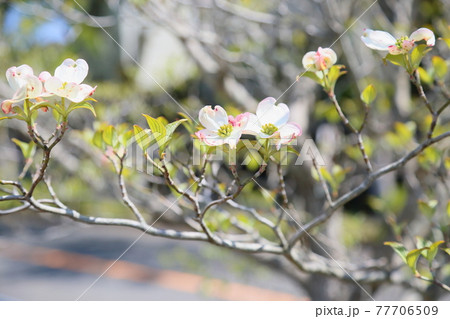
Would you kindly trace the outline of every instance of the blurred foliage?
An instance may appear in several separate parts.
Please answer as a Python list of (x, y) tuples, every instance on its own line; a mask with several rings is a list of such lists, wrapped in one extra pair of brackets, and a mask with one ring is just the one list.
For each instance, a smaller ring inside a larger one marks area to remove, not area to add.
[[(254, 110), (256, 106), (237, 101), (238, 89), (226, 90), (224, 77), (236, 78), (256, 101), (269, 95), (278, 96), (293, 83), (300, 69), (302, 55), (309, 50), (330, 45), (349, 26), (356, 22), (347, 35), (333, 47), (338, 53), (338, 63), (345, 65), (348, 73), (336, 82), (336, 94), (344, 112), (358, 129), (365, 114), (364, 104), (370, 104), (369, 118), (363, 132), (363, 139), (367, 153), (378, 167), (403, 155), (424, 138), (432, 120), (420, 98), (408, 81), (408, 74), (391, 63), (383, 65), (381, 55), (359, 47), (360, 28), (367, 27), (401, 32), (423, 26), (432, 28), (440, 39), (430, 53), (421, 60), (424, 46), (414, 52), (420, 62), (419, 76), (433, 105), (437, 107), (444, 103), (438, 89), (448, 83), (450, 32), (446, 0), (418, 1), (405, 22), (394, 9), (396, 1), (380, 1), (378, 11), (369, 14), (358, 22), (354, 19), (373, 1), (353, 1), (342, 17), (335, 16), (325, 1), (286, 1), (281, 4), (272, 1), (242, 0), (232, 2), (253, 11), (274, 15), (276, 24), (252, 23), (228, 13), (180, 5), (172, 13), (184, 23), (190, 11), (196, 30), (213, 30), (220, 40), (221, 50), (214, 52), (214, 45), (204, 46), (221, 67), (215, 74), (202, 69), (197, 61), (186, 80), (174, 65), (178, 62), (169, 59), (165, 67), (169, 78), (182, 79), (168, 89), (169, 96), (161, 90), (149, 90), (146, 82), (153, 82), (135, 62), (145, 63), (144, 45), (152, 38), (144, 33), (161, 24), (154, 15), (140, 15), (140, 11), (118, 12), (122, 7), (110, 7), (107, 1), (78, 0), (79, 4), (94, 16), (111, 16), (116, 23), (104, 29), (121, 43), (132, 35), (138, 44), (132, 61), (103, 30), (90, 24), (89, 20), (76, 21), (63, 14), (70, 12), (86, 17), (74, 1), (62, 1), (65, 10), (55, 10), (45, 1), (16, 0), (0, 3), (0, 16), (4, 22), (14, 14), (17, 24), (16, 30), (3, 23), (0, 32), (0, 62), (2, 72), (12, 65), (29, 64), (36, 70), (53, 70), (66, 58), (85, 58), (91, 68), (86, 82), (98, 86), (95, 95), (96, 118), (89, 112), (81, 112), (70, 119), (71, 135), (76, 140), (66, 155), (77, 165), (68, 171), (63, 158), (52, 163), (54, 183), (62, 200), (74, 209), (94, 212), (99, 216), (125, 217), (127, 213), (115, 198), (118, 192), (112, 166), (101, 152), (87, 143), (93, 140), (100, 149), (125, 145), (130, 137), (127, 132), (155, 132), (171, 123), (181, 124), (171, 136), (172, 142), (167, 151), (188, 162), (193, 146), (200, 146), (188, 136), (194, 132), (195, 123), (179, 112), (190, 113), (195, 119), (201, 106), (209, 104), (222, 104), (232, 116), (244, 110)], [(432, 234), (449, 235), (433, 226), (449, 224), (450, 211), (440, 188), (447, 181), (450, 168), (450, 152), (442, 145), (433, 145), (419, 155), (415, 166), (405, 168), (394, 174), (394, 179), (377, 182), (367, 196), (355, 199), (361, 202), (355, 212), (346, 211), (343, 215), (341, 242), (348, 247), (377, 244), (385, 240), (396, 240), (391, 246), (414, 272), (421, 267), (421, 260), (442, 258), (446, 251), (432, 248), (442, 238), (433, 238)], [(342, 139), (344, 143), (330, 142), (337, 148), (327, 159), (327, 166), (319, 168), (333, 195), (353, 185), (364, 172), (362, 157), (354, 141), (345, 129), (335, 109), (319, 86), (310, 86), (311, 79), (302, 78), (282, 97), (289, 106), (295, 105), (292, 113), (305, 127), (304, 135), (316, 137), (320, 125), (326, 124), (336, 129), (333, 137)], [(307, 168), (290, 166), (286, 178), (289, 196), (300, 211), (319, 211), (316, 192), (317, 174)], [(253, 207), (267, 218), (276, 220), (273, 198), (277, 197), (279, 190), (273, 187), (273, 173), (263, 175), (265, 192), (251, 184), (243, 189), (240, 203)], [(0, 123), (0, 135), (15, 139), (0, 156), (6, 156), (0, 174), (21, 171), (23, 158), (18, 148), (28, 157), (34, 150), (20, 132)], [(218, 210), (210, 213), (207, 222), (210, 228), (217, 231), (231, 231), (231, 222), (255, 228), (254, 220), (240, 211), (230, 210), (234, 219)], [(66, 30), (62, 42), (42, 42), (35, 31), (56, 19), (63, 21), (61, 28)], [(420, 230), (424, 239), (416, 246), (399, 242), (409, 226), (422, 218), (430, 222)], [(128, 180), (136, 184), (136, 188), (150, 193), (161, 190), (130, 168), (125, 171)], [(242, 170), (244, 175), (256, 170), (260, 156), (255, 150)], [(436, 128), (436, 135), (450, 130), (449, 115), (444, 113)], [(131, 20), (123, 21), (120, 14), (130, 14), (136, 22), (133, 31), (120, 32)], [(257, 230), (265, 238), (272, 239), (273, 234), (267, 227), (258, 225)], [(185, 256), (186, 252), (177, 252), (181, 261), (191, 260), (193, 269), (200, 265)], [(129, 2), (145, 8), (146, 0), (134, 0)], [(24, 185), (29, 186), (31, 175), (24, 176)], [(298, 213), (303, 218), (313, 218), (315, 214)], [(176, 166), (167, 165), (171, 174), (176, 174)], [(390, 62), (399, 63), (395, 57), (389, 56)], [(176, 262), (170, 257), (161, 257), (168, 262)], [(168, 146), (159, 141), (162, 150)], [(149, 121), (142, 114), (146, 114), (153, 119)], [(142, 27), (140, 20), (149, 24)], [(173, 33), (171, 27), (162, 27)]]

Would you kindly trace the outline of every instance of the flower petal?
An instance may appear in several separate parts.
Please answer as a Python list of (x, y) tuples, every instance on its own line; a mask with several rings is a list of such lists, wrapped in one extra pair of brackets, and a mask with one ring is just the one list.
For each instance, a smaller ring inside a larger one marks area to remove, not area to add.
[(55, 73), (55, 77), (57, 77), (63, 82), (73, 82), (79, 85), (85, 78), (87, 76), (89, 67), (86, 61), (82, 59), (78, 59), (75, 61), (72, 59), (65, 59), (61, 65), (56, 68)]
[(425, 28), (419, 28), (419, 29), (415, 31), (410, 35), (410, 39), (416, 41), (418, 41), (425, 40), (428, 46), (434, 46), (435, 44), (435, 36), (433, 32), (429, 29)]
[(18, 67), (13, 67), (9, 68), (6, 72), (6, 77), (9, 84), (11, 88), (15, 91), (19, 90), (19, 88), (25, 85), (26, 85), (26, 81), (25, 77), (28, 75), (33, 75), (33, 69), (29, 66), (25, 64)]
[(80, 85), (78, 85), (75, 83), (65, 83), (65, 85), (60, 92), (61, 96), (66, 98), (73, 102), (77, 102), (75, 103), (81, 102), (84, 98), (82, 93), (80, 93), (81, 89)]
[(225, 140), (226, 139), (221, 138), (217, 133), (211, 130), (207, 129), (203, 129), (203, 130), (198, 131), (194, 134), (199, 138), (199, 140), (210, 146), (215, 146), (224, 144)]
[(84, 100), (88, 97), (93, 94), (96, 88), (95, 86), (94, 88), (86, 84), (80, 84), (82, 85), (77, 85), (78, 88), (75, 90), (74, 88), (74, 95), (72, 95), (69, 97), (68, 98), (72, 101), (77, 103), (82, 101)]
[(25, 76), (26, 84), (26, 98), (34, 98), (38, 97), (42, 94), (43, 90), (43, 86), (41, 80), (40, 82), (39, 78), (33, 75), (27, 75)]
[(216, 105), (214, 109), (209, 105), (202, 108), (199, 113), (199, 120), (202, 125), (206, 128), (211, 130), (216, 131), (223, 125), (228, 124), (228, 117), (226, 112), (220, 105)]
[(40, 73), (38, 78), (39, 78), (40, 81), (44, 82), (48, 79), (52, 77), (50, 73), (48, 71), (44, 71)]
[(273, 134), (272, 138), (275, 144), (277, 150), (279, 150), (280, 149), (282, 144), (288, 144), (294, 139), (298, 136), (302, 134), (302, 131), (300, 126), (295, 123), (291, 122), (283, 126), (280, 130)]
[(250, 118), (251, 113), (247, 112), (239, 114), (235, 117), (231, 116), (228, 117), (229, 124), (231, 124), (234, 128), (242, 130), (245, 129)]
[(279, 127), (287, 123), (290, 113), (289, 109), (286, 104), (282, 103), (275, 105), (276, 100), (272, 97), (268, 97), (259, 103), (256, 112), (260, 125), (271, 124), (275, 125), (275, 126)]
[(12, 98), (12, 100), (24, 100), (27, 96), (27, 86), (25, 85), (23, 85), (15, 92)]
[(62, 87), (63, 81), (56, 77), (50, 77), (45, 81), (44, 86), (46, 91), (52, 93), (56, 94)]
[(309, 51), (303, 56), (302, 61), (303, 67), (308, 70), (313, 71), (317, 71), (315, 65), (315, 60), (316, 52), (314, 51)]
[(361, 35), (361, 39), (365, 44), (368, 47), (375, 50), (387, 51), (391, 45), (395, 45), (396, 41), (396, 39), (390, 34), (388, 32), (368, 29), (364, 29), (364, 32), (362, 37)]
[(67, 83), (63, 83), (62, 80), (56, 77), (51, 77), (45, 81), (44, 85), (47, 92), (66, 98), (74, 102), (80, 102), (83, 100), (93, 92), (94, 88), (87, 85), (79, 85), (73, 82)]
[(335, 52), (335, 51), (330, 48), (319, 48), (319, 53), (321, 50), (321, 54), (328, 56), (330, 60), (332, 66), (333, 65), (337, 62), (337, 56)]
[(294, 122), (290, 122), (280, 128), (279, 133), (280, 139), (282, 140), (282, 144), (286, 144), (290, 142), (294, 139), (302, 134), (302, 130), (300, 126)]
[(2, 111), (6, 114), (7, 114), (11, 112), (12, 104), (18, 102), (15, 100), (5, 100), (0, 104)]
[(251, 113), (249, 113), (248, 116), (248, 121), (243, 131), (243, 135), (244, 134), (258, 135), (261, 131), (261, 129), (262, 129), (257, 116), (255, 114)]
[(336, 63), (337, 59), (336, 53), (331, 49), (329, 48), (323, 48), (319, 47), (315, 58), (316, 59), (315, 63), (317, 70), (322, 71), (320, 70), (325, 70), (329, 68)]

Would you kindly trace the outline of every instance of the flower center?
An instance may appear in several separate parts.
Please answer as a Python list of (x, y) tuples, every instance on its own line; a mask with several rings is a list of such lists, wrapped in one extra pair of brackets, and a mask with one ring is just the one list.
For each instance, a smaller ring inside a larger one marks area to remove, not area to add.
[(223, 138), (226, 137), (230, 136), (233, 128), (234, 127), (230, 124), (223, 124), (218, 130), (218, 135)]
[(274, 125), (270, 123), (268, 124), (264, 124), (262, 127), (261, 132), (268, 135), (271, 135), (278, 131), (278, 128)]
[(407, 40), (409, 40), (408, 36), (404, 36), (400, 37), (400, 38), (396, 40), (396, 44), (394, 44), (398, 47), (396, 48), (402, 49), (403, 47), (403, 42)]

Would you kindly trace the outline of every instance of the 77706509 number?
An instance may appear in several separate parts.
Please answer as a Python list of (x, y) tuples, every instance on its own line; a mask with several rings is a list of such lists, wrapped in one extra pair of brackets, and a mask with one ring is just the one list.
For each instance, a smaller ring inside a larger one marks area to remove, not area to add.
[(438, 314), (438, 306), (422, 306), (416, 305), (418, 306), (377, 306), (377, 311), (376, 315), (394, 315), (398, 314), (403, 315), (429, 315), (434, 316)]

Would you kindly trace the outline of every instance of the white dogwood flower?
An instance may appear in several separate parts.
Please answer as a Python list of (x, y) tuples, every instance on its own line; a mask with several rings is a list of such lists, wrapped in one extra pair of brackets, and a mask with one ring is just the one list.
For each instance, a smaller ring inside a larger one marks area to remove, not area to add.
[(78, 103), (84, 100), (91, 95), (92, 95), (96, 88), (82, 83), (88, 73), (88, 65), (86, 61), (82, 59), (75, 60), (71, 59), (65, 59), (61, 65), (57, 67), (53, 77), (46, 77), (45, 79), (44, 86), (46, 91), (55, 95), (69, 99), (70, 101)]
[(409, 37), (403, 36), (397, 39), (389, 33), (384, 31), (365, 29), (361, 39), (365, 44), (368, 47), (375, 50), (386, 51), (393, 55), (404, 54), (408, 53), (414, 46), (415, 42), (419, 41), (424, 40), (428, 46), (435, 46), (435, 38), (434, 33), (430, 30), (426, 28), (420, 28), (412, 33)]
[(43, 87), (42, 83), (39, 78), (35, 76), (32, 68), (25, 64), (18, 67), (13, 67), (9, 68), (6, 72), (6, 77), (8, 82), (10, 86), (15, 92), (13, 95), (12, 99), (6, 100), (1, 103), (1, 108), (5, 114), (10, 112), (13, 104), (18, 103), (27, 99), (32, 99), (40, 97), (43, 93)]
[(244, 113), (239, 115), (235, 118), (232, 116), (228, 116), (225, 110), (217, 104), (214, 109), (209, 105), (202, 108), (199, 113), (199, 122), (206, 128), (195, 133), (196, 136), (204, 143), (211, 146), (216, 146), (224, 144), (229, 144), (230, 148), (235, 148), (249, 119), (249, 113)]
[(298, 136), (302, 134), (302, 129), (298, 124), (291, 122), (288, 123), (290, 111), (287, 105), (282, 103), (276, 105), (276, 100), (272, 97), (268, 97), (259, 103), (255, 114), (250, 114), (248, 123), (243, 133), (252, 134), (264, 138), (273, 139), (277, 149), (280, 149), (281, 145), (289, 143)]
[(328, 48), (323, 48), (319, 47), (317, 51), (312, 51), (308, 52), (303, 56), (302, 61), (304, 68), (313, 72), (322, 71), (328, 69), (336, 63), (337, 59), (336, 53), (332, 49)]

